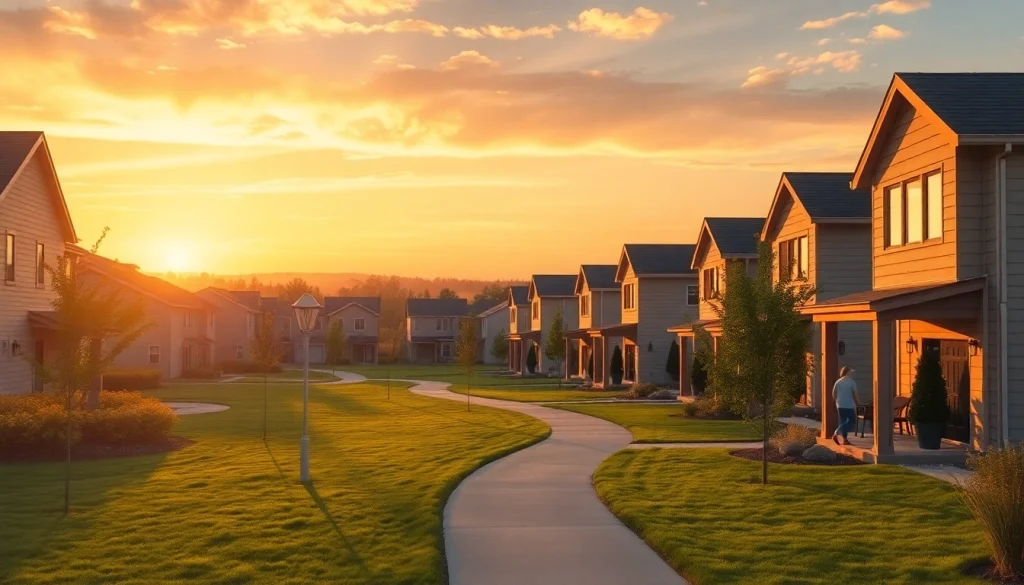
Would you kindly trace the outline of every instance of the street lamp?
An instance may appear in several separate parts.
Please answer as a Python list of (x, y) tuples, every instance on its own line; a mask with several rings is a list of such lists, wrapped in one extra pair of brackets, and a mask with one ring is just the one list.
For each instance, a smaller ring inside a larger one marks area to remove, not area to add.
[(311, 294), (305, 293), (292, 305), (303, 340), (304, 367), (303, 376), (303, 407), (302, 434), (300, 446), (300, 481), (309, 483), (309, 448), (308, 425), (308, 392), (309, 370), (309, 347), (310, 333), (314, 328), (321, 306)]

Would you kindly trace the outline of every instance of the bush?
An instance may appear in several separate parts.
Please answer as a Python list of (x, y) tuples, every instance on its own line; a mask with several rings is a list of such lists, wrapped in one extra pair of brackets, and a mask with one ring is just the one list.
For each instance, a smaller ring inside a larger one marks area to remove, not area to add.
[(722, 402), (714, 396), (704, 395), (696, 398), (693, 403), (697, 409), (697, 416), (701, 418), (721, 418), (728, 414)]
[(683, 412), (684, 416), (691, 418), (697, 416), (698, 412), (698, 406), (693, 402), (688, 402), (683, 404)]
[(193, 379), (202, 380), (217, 379), (221, 377), (221, 375), (219, 371), (209, 368), (191, 368), (183, 371), (181, 377), (185, 379)]
[(643, 383), (641, 384), (634, 384), (624, 396), (625, 398), (634, 399), (646, 399), (662, 389), (658, 386), (650, 383)]
[(690, 370), (690, 380), (693, 393), (698, 396), (704, 394), (708, 381), (708, 367), (702, 352), (697, 352), (694, 357)]
[[(72, 445), (125, 445), (158, 443), (167, 440), (177, 417), (172, 409), (155, 399), (136, 392), (122, 392), (102, 391), (100, 395), (100, 407), (92, 411), (85, 411), (79, 405), (73, 409)], [(0, 455), (58, 454), (65, 449), (67, 422), (67, 413), (63, 396), (57, 393), (0, 396)]]
[(779, 451), (787, 455), (794, 456), (800, 456), (804, 451), (817, 443), (817, 432), (810, 428), (800, 425), (789, 424), (785, 426), (770, 438), (770, 444)]
[(106, 371), (103, 375), (102, 390), (147, 390), (160, 388), (162, 379), (160, 370), (144, 368), (114, 368)]
[(1024, 577), (1024, 445), (994, 450), (980, 456), (973, 461), (975, 474), (957, 489), (964, 502), (981, 526), (992, 553), (996, 572), (1003, 578)]
[(624, 373), (623, 356), (621, 348), (616, 344), (610, 362), (609, 373), (611, 378), (612, 384), (616, 385), (621, 384)]
[(939, 352), (935, 349), (927, 348), (922, 352), (918, 362), (915, 378), (912, 387), (908, 417), (913, 424), (938, 424), (947, 422), (949, 414), (947, 403), (946, 384), (943, 375)]
[(534, 374), (537, 370), (538, 362), (536, 348), (533, 344), (531, 344), (528, 351), (526, 363), (527, 369), (530, 374)]

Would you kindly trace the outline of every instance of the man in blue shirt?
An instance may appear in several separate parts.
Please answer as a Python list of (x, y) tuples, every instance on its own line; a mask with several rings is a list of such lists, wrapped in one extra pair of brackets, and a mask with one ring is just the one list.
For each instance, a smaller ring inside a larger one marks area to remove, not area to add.
[[(838, 445), (850, 445), (847, 436), (849, 431), (855, 428), (856, 422), (856, 409), (859, 405), (857, 397), (857, 386), (852, 377), (854, 369), (844, 366), (840, 372), (840, 377), (833, 386), (832, 395), (837, 406), (839, 423), (832, 437), (833, 441)], [(842, 442), (839, 441), (842, 436)]]

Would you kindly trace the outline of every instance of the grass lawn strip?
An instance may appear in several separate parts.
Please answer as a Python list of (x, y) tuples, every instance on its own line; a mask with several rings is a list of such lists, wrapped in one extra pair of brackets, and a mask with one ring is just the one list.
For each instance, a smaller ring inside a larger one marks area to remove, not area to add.
[(262, 443), (262, 384), (181, 385), (152, 393), (163, 400), (213, 402), (232, 406), (220, 413), (182, 418), (174, 432), (197, 443), (183, 450), (159, 455), (74, 463), (71, 517), (61, 518), (62, 464), (0, 465), (0, 582), (18, 584), (118, 582), (132, 584), (171, 582), (300, 584), (309, 582), (427, 584), (446, 582), (441, 515), (445, 500), (460, 480), (483, 464), (545, 438), (550, 430), (541, 422), (521, 414), (477, 406), (467, 413), (462, 404), (417, 396), (393, 383), (390, 401), (381, 385), (311, 386), (310, 406), (312, 487), (297, 482), (302, 384), (270, 386), (269, 442)]
[(603, 404), (558, 404), (553, 407), (601, 418), (615, 423), (628, 429), (633, 435), (635, 443), (749, 442), (759, 440), (757, 433), (747, 422), (736, 420), (708, 420), (683, 417), (681, 404), (637, 404), (619, 403)]

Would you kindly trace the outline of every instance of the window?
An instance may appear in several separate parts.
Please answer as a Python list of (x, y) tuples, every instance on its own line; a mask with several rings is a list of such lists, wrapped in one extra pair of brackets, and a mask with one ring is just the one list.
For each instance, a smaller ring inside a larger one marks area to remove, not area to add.
[(636, 308), (636, 284), (634, 283), (623, 284), (622, 293), (623, 308), (627, 310), (631, 310)]
[(703, 286), (703, 300), (709, 300), (715, 298), (720, 290), (720, 269), (717, 267), (704, 269), (702, 274)]
[(236, 359), (240, 359), (239, 360), (243, 359), (244, 355), (244, 347), (241, 345), (237, 345), (236, 348)]
[(539, 319), (540, 305), (539, 299), (532, 302), (532, 319)]
[(150, 345), (149, 348), (149, 364), (160, 364), (160, 347), (157, 345)]
[(15, 281), (15, 234), (7, 233), (6, 235), (5, 250), (5, 282), (13, 284)]
[(45, 246), (42, 242), (37, 242), (36, 255), (36, 286), (41, 287), (45, 286)]
[(779, 271), (778, 276), (780, 282), (787, 282), (793, 280), (809, 278), (809, 240), (807, 236), (797, 238), (787, 240), (779, 243), (778, 262)]
[(699, 304), (699, 285), (687, 285), (687, 294), (686, 301), (688, 306), (695, 306)]
[(442, 322), (442, 330), (445, 331), (450, 331), (451, 327), (451, 320), (449, 319), (443, 319)]
[(590, 295), (584, 295), (580, 297), (580, 316), (584, 317), (589, 316), (589, 307)]
[(513, 306), (510, 310), (510, 323), (512, 323), (513, 324), (517, 322), (517, 307)]
[(941, 171), (935, 171), (886, 188), (884, 194), (884, 200), (886, 247), (895, 247), (941, 239), (943, 235), (943, 184)]
[(451, 344), (445, 343), (441, 345), (441, 358), (451, 358)]
[(354, 321), (354, 331), (365, 331), (365, 320), (362, 318), (356, 318)]
[(193, 322), (193, 315), (192, 311), (186, 310), (184, 314), (184, 327), (191, 327)]
[(75, 272), (75, 267), (77, 263), (77, 258), (78, 257), (66, 254), (64, 257), (65, 264), (64, 265), (65, 276), (68, 278), (72, 278)]

